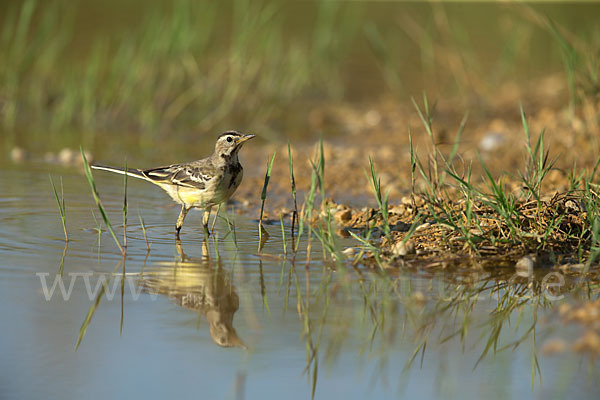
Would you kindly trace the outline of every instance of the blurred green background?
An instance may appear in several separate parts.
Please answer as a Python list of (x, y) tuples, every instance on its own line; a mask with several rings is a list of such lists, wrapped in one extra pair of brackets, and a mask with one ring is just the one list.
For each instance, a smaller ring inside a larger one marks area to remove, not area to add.
[[(0, 118), (1, 145), (5, 151), (17, 145), (38, 154), (81, 145), (97, 154), (142, 152), (152, 158), (157, 153), (178, 153), (182, 159), (199, 156), (195, 144), (212, 142), (217, 132), (231, 128), (256, 133), (268, 140), (335, 135), (335, 130), (320, 132), (308, 123), (310, 111), (340, 103), (368, 110), (383, 102), (404, 103), (426, 91), (429, 97), (452, 100), (461, 114), (466, 110), (486, 112), (494, 108), (501, 87), (508, 85), (530, 89), (537, 79), (559, 73), (569, 91), (559, 99), (566, 106), (576, 104), (580, 95), (598, 95), (599, 3), (451, 3), (350, 1), (207, 1), (185, 0), (173, 1), (109, 0), (100, 2), (80, 0), (6, 0), (0, 3)], [(522, 96), (536, 96), (526, 91)]]

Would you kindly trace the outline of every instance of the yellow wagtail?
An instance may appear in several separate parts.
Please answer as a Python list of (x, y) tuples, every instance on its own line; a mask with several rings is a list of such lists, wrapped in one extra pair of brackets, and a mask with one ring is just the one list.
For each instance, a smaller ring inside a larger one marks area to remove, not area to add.
[(185, 218), (189, 210), (193, 207), (204, 209), (203, 222), (204, 228), (208, 231), (208, 223), (212, 207), (228, 200), (240, 185), (243, 175), (243, 169), (238, 158), (238, 153), (244, 143), (256, 135), (248, 135), (235, 131), (227, 131), (219, 136), (216, 143), (214, 153), (209, 157), (196, 161), (143, 170), (130, 168), (126, 171), (122, 168), (98, 165), (93, 165), (92, 168), (128, 175), (137, 178), (146, 180), (159, 186), (169, 194), (174, 201), (182, 205), (182, 208), (176, 223), (176, 234), (178, 238)]

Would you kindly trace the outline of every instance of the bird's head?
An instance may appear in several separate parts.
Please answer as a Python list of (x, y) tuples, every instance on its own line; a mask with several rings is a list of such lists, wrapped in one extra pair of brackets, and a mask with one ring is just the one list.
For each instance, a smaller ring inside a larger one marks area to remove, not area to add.
[(236, 156), (238, 152), (245, 142), (255, 137), (257, 135), (248, 134), (244, 134), (240, 132), (234, 131), (228, 131), (221, 134), (218, 138), (215, 147), (215, 155), (221, 158), (226, 159)]

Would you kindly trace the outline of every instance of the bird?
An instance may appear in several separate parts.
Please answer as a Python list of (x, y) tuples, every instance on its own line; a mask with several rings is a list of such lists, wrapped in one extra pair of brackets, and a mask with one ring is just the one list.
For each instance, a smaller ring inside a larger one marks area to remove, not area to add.
[(180, 213), (176, 222), (176, 237), (179, 238), (184, 219), (191, 208), (200, 208), (204, 210), (203, 221), (204, 230), (208, 233), (208, 223), (212, 207), (216, 205), (218, 207), (232, 196), (242, 181), (243, 169), (239, 161), (238, 154), (244, 143), (257, 136), (253, 134), (246, 134), (234, 130), (224, 132), (218, 136), (213, 154), (200, 160), (148, 169), (123, 168), (107, 166), (98, 164), (92, 165), (93, 169), (102, 170), (130, 176), (148, 181), (161, 187), (174, 201), (182, 206)]

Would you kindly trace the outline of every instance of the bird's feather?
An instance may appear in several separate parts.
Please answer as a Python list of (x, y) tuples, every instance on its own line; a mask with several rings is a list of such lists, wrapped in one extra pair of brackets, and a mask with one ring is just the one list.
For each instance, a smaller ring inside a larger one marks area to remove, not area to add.
[(160, 167), (142, 171), (147, 178), (155, 183), (168, 183), (181, 186), (198, 189), (205, 189), (208, 183), (214, 176), (215, 169), (212, 163), (207, 160), (201, 160), (196, 162), (187, 164), (177, 164), (165, 167)]

